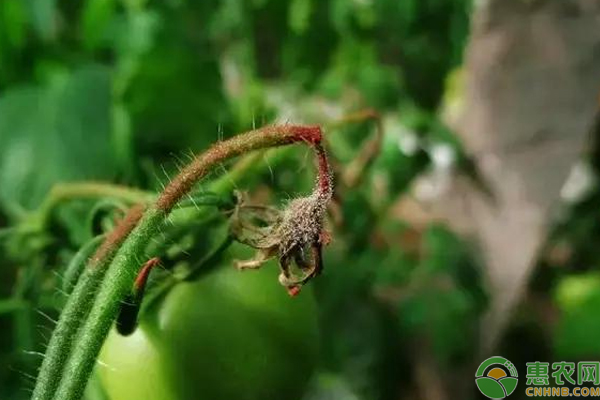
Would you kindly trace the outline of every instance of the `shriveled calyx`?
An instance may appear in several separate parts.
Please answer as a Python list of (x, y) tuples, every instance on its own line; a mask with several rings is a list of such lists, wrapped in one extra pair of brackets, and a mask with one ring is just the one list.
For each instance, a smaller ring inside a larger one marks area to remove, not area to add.
[[(324, 227), (325, 215), (333, 193), (333, 178), (324, 148), (320, 143), (313, 144), (318, 166), (318, 173), (315, 187), (310, 195), (291, 200), (283, 210), (266, 207), (246, 205), (241, 201), (232, 218), (232, 231), (237, 240), (259, 250), (252, 260), (237, 261), (236, 266), (240, 269), (251, 269), (260, 268), (264, 262), (274, 257), (278, 257), (281, 271), (279, 278), (280, 283), (287, 288), (290, 295), (296, 295), (302, 286), (323, 270), (322, 247), (329, 242), (329, 236)], [(299, 269), (299, 276), (292, 270)], [(257, 219), (262, 222), (262, 226), (256, 223)]]

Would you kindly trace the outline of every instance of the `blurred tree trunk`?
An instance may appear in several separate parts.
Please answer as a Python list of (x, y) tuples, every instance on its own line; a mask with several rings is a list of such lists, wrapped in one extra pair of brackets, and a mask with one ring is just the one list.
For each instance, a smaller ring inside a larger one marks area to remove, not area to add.
[(598, 105), (597, 100), (600, 87), (600, 0), (492, 0), (479, 3), (473, 18), (471, 39), (466, 52), (464, 114), (454, 126), (495, 194), (496, 201), (493, 205), (472, 190), (460, 185), (455, 188), (451, 201), (446, 200), (444, 211), (451, 223), (468, 228), (479, 244), (487, 269), (487, 281), (491, 295), (491, 307), (482, 327), (483, 350), (486, 354), (495, 346), (524, 290), (542, 244), (562, 187), (573, 165), (581, 155)]

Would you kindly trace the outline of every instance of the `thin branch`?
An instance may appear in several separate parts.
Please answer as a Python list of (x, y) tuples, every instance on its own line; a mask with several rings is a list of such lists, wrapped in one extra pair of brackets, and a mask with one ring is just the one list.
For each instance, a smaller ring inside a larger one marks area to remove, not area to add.
[(56, 207), (63, 202), (69, 200), (91, 198), (91, 199), (108, 197), (119, 199), (131, 204), (142, 203), (148, 203), (154, 200), (157, 196), (153, 193), (129, 187), (103, 182), (73, 182), (69, 183), (61, 183), (53, 186), (48, 195), (40, 207), (37, 214), (43, 227)]
[(363, 145), (360, 149), (358, 155), (344, 169), (342, 176), (342, 181), (346, 188), (352, 188), (357, 186), (361, 181), (368, 168), (380, 153), (383, 140), (384, 132), (383, 124), (381, 114), (375, 110), (371, 109), (365, 109), (347, 115), (327, 126), (328, 129), (338, 129), (350, 124), (368, 121), (373, 121), (375, 125), (375, 132)]

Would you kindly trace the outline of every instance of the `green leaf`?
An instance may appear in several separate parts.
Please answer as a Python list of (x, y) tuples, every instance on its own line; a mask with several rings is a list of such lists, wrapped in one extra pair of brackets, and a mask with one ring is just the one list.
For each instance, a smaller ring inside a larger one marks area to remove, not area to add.
[(112, 131), (113, 145), (113, 151), (117, 164), (124, 173), (126, 181), (132, 181), (136, 175), (135, 152), (133, 146), (133, 130), (129, 113), (125, 106), (119, 102), (115, 102), (112, 111), (112, 121), (113, 127)]
[(97, 47), (106, 32), (107, 27), (114, 14), (116, 6), (116, 0), (88, 0), (84, 4), (82, 19), (82, 31), (84, 46), (89, 49)]
[(33, 26), (38, 35), (44, 40), (49, 41), (54, 39), (57, 34), (57, 22), (58, 20), (57, 15), (58, 11), (56, 3), (56, 0), (29, 0), (27, 1), (29, 9), (30, 17)]
[[(171, 155), (162, 160), (158, 159), (171, 151), (177, 154), (181, 149), (194, 150), (205, 148), (219, 137), (218, 126), (227, 120), (227, 109), (222, 89), (222, 82), (216, 55), (208, 51), (200, 51), (201, 47), (191, 38), (181, 35), (175, 26), (163, 26), (155, 47), (140, 58), (140, 67), (129, 86), (126, 106), (130, 111), (132, 125), (136, 127), (135, 135), (140, 147), (144, 152), (156, 155), (159, 162), (172, 161)], [(197, 57), (189, 55), (198, 48)]]
[(27, 18), (25, 10), (21, 0), (5, 0), (0, 3), (0, 38), (4, 35), (12, 48), (21, 48), (25, 42), (27, 26), (26, 27)]
[(117, 173), (111, 149), (110, 137), (111, 123), (111, 99), (109, 71), (105, 67), (91, 66), (77, 71), (47, 87), (20, 87), (6, 92), (0, 99), (0, 202), (13, 213), (20, 209), (33, 209), (39, 204), (53, 184), (65, 181), (88, 180), (110, 180)]
[(312, 4), (311, 0), (293, 0), (290, 5), (288, 11), (288, 19), (290, 28), (293, 32), (297, 34), (301, 34), (305, 32), (309, 26), (310, 22), (310, 18), (312, 10)]
[(352, 3), (348, 1), (342, 0), (333, 0), (329, 3), (330, 9), (329, 13), (330, 15), (331, 23), (339, 33), (344, 33), (348, 31), (350, 27), (350, 22), (352, 11)]
[(329, 399), (352, 400), (362, 400), (353, 390), (349, 381), (342, 376), (327, 372), (323, 372), (317, 376), (307, 397), (306, 395), (307, 400), (322, 400)]

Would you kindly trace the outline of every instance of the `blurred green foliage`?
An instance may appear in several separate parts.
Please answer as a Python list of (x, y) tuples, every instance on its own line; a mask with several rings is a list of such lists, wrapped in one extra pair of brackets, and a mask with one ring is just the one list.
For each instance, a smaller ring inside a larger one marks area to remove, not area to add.
[[(404, 353), (424, 334), (435, 355), (446, 364), (470, 351), (460, 339), (468, 331), (473, 335), (483, 299), (470, 297), (480, 286), (477, 276), (466, 282), (462, 276), (476, 270), (463, 245), (447, 230), (438, 226), (423, 234), (424, 257), (403, 250), (402, 233), (410, 226), (388, 226), (389, 209), (417, 175), (429, 168), (430, 158), (425, 147), (414, 154), (404, 153), (398, 143), (405, 130), (434, 141), (450, 141), (436, 136), (436, 110), (441, 100), (447, 73), (459, 65), (468, 29), (469, 1), (353, 1), (333, 0), (164, 2), (100, 0), (73, 2), (6, 0), (0, 5), (0, 202), (7, 231), (2, 272), (3, 320), (9, 327), (2, 335), (1, 397), (24, 398), (39, 359), (23, 351), (41, 351), (52, 325), (35, 310), (54, 317), (64, 298), (56, 290), (62, 267), (90, 234), (89, 217), (97, 201), (70, 201), (53, 210), (46, 224), (39, 211), (50, 188), (61, 181), (104, 180), (155, 190), (189, 157), (225, 135), (291, 115), (326, 123), (345, 113), (368, 106), (394, 118), (393, 128), (385, 131), (382, 152), (361, 186), (345, 192), (342, 206), (345, 225), (327, 254), (328, 273), (315, 284), (320, 302), (323, 337), (323, 380), (318, 379), (312, 396), (327, 395), (330, 386), (317, 384), (335, 379), (340, 390), (364, 399), (393, 398), (400, 389), (399, 375), (410, 370), (415, 357)], [(291, 150), (267, 158), (238, 185), (247, 191), (264, 183), (270, 185), (275, 201), (310, 188), (310, 174), (296, 173), (305, 165), (304, 156)], [(330, 141), (331, 151), (343, 163), (351, 162), (370, 130), (367, 123), (337, 131)], [(188, 228), (193, 233), (190, 254), (207, 252), (200, 230)], [(310, 111), (315, 99), (335, 105), (337, 114)], [(407, 293), (390, 299), (376, 295), (382, 287)], [(372, 197), (373, 185), (382, 179), (387, 182), (380, 198)], [(387, 237), (384, 244), (373, 246), (376, 235)], [(435, 286), (442, 281), (449, 285), (442, 293)], [(273, 100), (274, 93), (283, 93), (285, 101)], [(444, 303), (443, 309), (431, 308), (431, 304)]]
[[(116, 177), (118, 167), (111, 144), (110, 130), (111, 124), (110, 111), (111, 107), (110, 72), (106, 67), (92, 66), (54, 76), (53, 81), (41, 87), (26, 86), (4, 91), (0, 104), (0, 143), (1, 153), (0, 199), (4, 208), (16, 215), (26, 209), (32, 209), (38, 206), (55, 182), (89, 179), (111, 180)], [(28, 163), (23, 160), (36, 160)]]
[[(436, 168), (431, 151), (437, 144), (448, 147), (459, 169), (470, 167), (457, 139), (438, 117), (448, 75), (460, 65), (469, 27), (470, 0), (288, 0), (229, 0), (152, 2), (144, 0), (31, 1), (3, 0), (0, 4), (0, 235), (4, 250), (0, 254), (0, 325), (0, 398), (25, 399), (50, 330), (64, 297), (57, 289), (63, 268), (81, 245), (99, 229), (89, 222), (100, 201), (68, 201), (43, 214), (48, 192), (56, 183), (89, 180), (109, 181), (155, 192), (189, 157), (221, 138), (263, 123), (288, 120), (327, 123), (351, 111), (369, 107), (381, 112), (385, 127), (381, 151), (359, 185), (341, 193), (342, 227), (334, 231), (334, 242), (326, 251), (326, 273), (315, 282), (323, 340), (320, 372), (308, 399), (376, 399), (419, 398), (423, 389), (416, 372), (423, 361), (441, 378), (462, 371), (471, 377), (477, 342), (479, 319), (487, 303), (480, 270), (469, 245), (440, 224), (417, 227), (393, 214), (394, 204), (403, 198), (417, 177)], [(555, 232), (556, 239), (568, 242), (577, 258), (560, 271), (541, 264), (533, 292), (552, 297), (564, 313), (553, 339), (557, 357), (599, 356), (598, 344), (588, 340), (600, 333), (598, 322), (587, 319), (598, 303), (596, 272), (562, 280), (581, 264), (594, 271), (600, 263), (594, 244), (600, 236), (593, 199), (580, 202)], [(277, 203), (310, 188), (313, 175), (297, 173), (306, 168), (305, 154), (297, 150), (268, 153), (235, 184), (242, 190), (268, 190), (270, 202)], [(329, 148), (340, 165), (350, 163), (373, 130), (367, 122), (329, 132)], [(205, 219), (185, 228), (187, 233), (169, 232), (175, 245), (167, 249), (173, 265), (185, 258), (179, 248), (196, 257), (208, 253), (205, 239), (211, 232)], [(470, 387), (456, 390), (457, 399), (475, 396)], [(228, 165), (210, 179), (227, 178)], [(107, 215), (100, 214), (103, 225), (111, 225)], [(414, 150), (407, 149), (406, 139), (412, 141)], [(95, 399), (92, 383), (89, 400)]]

